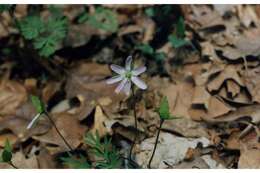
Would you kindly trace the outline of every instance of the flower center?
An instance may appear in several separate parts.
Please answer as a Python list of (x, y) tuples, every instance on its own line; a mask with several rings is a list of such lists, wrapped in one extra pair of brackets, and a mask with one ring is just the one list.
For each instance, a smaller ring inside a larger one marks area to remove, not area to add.
[(125, 74), (125, 77), (129, 79), (132, 77), (132, 72), (131, 71), (127, 71)]

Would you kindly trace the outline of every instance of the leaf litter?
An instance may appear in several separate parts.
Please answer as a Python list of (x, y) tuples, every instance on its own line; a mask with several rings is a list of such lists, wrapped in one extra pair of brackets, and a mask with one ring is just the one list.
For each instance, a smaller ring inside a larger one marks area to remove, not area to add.
[[(127, 153), (130, 145), (137, 138), (133, 151), (134, 158), (140, 167), (147, 168), (147, 164), (153, 148), (160, 119), (156, 111), (161, 99), (166, 95), (169, 102), (169, 109), (171, 114), (182, 119), (166, 121), (163, 125), (157, 149), (152, 164), (152, 168), (259, 168), (259, 141), (260, 137), (259, 128), (260, 119), (259, 110), (260, 97), (259, 84), (259, 5), (166, 5), (161, 6), (153, 5), (118, 5), (114, 6), (104, 5), (69, 6), (65, 5), (61, 8), (71, 26), (65, 41), (59, 44), (52, 60), (41, 59), (33, 62), (38, 63), (41, 76), (35, 75), (33, 70), (25, 67), (22, 54), (8, 54), (8, 50), (1, 51), (1, 56), (5, 52), (0, 71), (0, 153), (7, 138), (14, 147), (13, 163), (20, 168), (60, 168), (65, 166), (55, 158), (66, 153), (67, 147), (46, 118), (42, 117), (33, 129), (27, 130), (26, 126), (37, 113), (29, 99), (30, 95), (36, 95), (41, 97), (46, 105), (48, 110), (64, 137), (73, 148), (88, 158), (93, 158), (93, 153), (85, 153), (89, 146), (84, 143), (84, 136), (86, 132), (98, 132), (101, 138), (108, 136), (112, 137), (112, 143), (122, 152)], [(106, 85), (104, 81), (113, 75), (109, 69), (109, 64), (124, 64), (123, 57), (134, 54), (134, 60), (139, 64), (144, 64), (148, 66), (148, 73), (142, 76), (149, 88), (145, 91), (137, 91), (136, 104), (138, 126), (135, 130), (130, 97), (114, 93), (115, 85)], [(1, 13), (0, 40), (8, 38), (6, 45), (13, 47), (22, 44), (22, 40), (15, 44), (12, 34), (16, 34), (20, 31), (12, 25), (12, 16), (6, 11)], [(181, 14), (166, 13), (174, 9), (179, 10), (183, 16), (185, 28), (184, 39), (190, 40), (192, 45), (183, 45), (178, 48), (167, 40), (168, 35), (176, 33), (175, 27)], [(17, 5), (14, 14), (19, 20), (28, 15), (28, 5)], [(61, 70), (62, 78), (54, 79), (45, 76), (53, 66)], [(172, 22), (165, 22), (159, 15), (162, 9), (166, 12), (162, 14), (168, 16)], [(44, 18), (50, 16), (47, 5), (40, 14)], [(12, 168), (7, 164), (1, 163), (0, 168)], [(103, 22), (111, 21), (111, 28), (106, 27)], [(87, 14), (79, 19), (78, 13)], [(145, 43), (144, 49), (137, 49)], [(147, 54), (148, 47), (153, 53)]]

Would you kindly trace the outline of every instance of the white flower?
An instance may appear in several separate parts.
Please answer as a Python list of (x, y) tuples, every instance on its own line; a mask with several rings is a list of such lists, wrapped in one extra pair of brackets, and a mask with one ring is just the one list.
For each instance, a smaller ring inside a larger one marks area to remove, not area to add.
[(132, 82), (139, 88), (144, 90), (147, 89), (147, 85), (139, 78), (137, 76), (146, 71), (146, 67), (145, 66), (133, 69), (132, 68), (132, 56), (128, 56), (126, 60), (125, 67), (124, 69), (123, 67), (113, 64), (110, 67), (112, 70), (113, 71), (119, 75), (117, 75), (111, 78), (106, 81), (107, 84), (112, 84), (121, 81), (115, 90), (116, 93), (118, 93), (122, 91), (127, 95), (129, 95), (131, 90), (131, 84)]

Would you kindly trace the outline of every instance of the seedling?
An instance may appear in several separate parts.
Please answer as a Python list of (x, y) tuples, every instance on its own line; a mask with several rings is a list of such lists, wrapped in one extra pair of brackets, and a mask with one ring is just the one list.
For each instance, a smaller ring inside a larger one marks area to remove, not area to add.
[(187, 45), (191, 45), (191, 42), (186, 40), (185, 39), (185, 26), (184, 19), (181, 17), (180, 17), (177, 22), (176, 27), (175, 34), (173, 34), (168, 37), (169, 42), (171, 43), (173, 47), (177, 49), (178, 48), (180, 48)]
[(151, 168), (151, 164), (155, 153), (158, 142), (159, 137), (161, 129), (162, 126), (164, 121), (167, 120), (178, 119), (181, 117), (175, 117), (170, 114), (169, 104), (168, 101), (167, 97), (163, 97), (163, 98), (158, 109), (157, 110), (158, 113), (160, 117), (160, 123), (158, 131), (155, 142), (154, 148), (150, 159), (147, 167), (150, 168)]
[(39, 97), (35, 96), (31, 96), (31, 100), (37, 112), (36, 116), (32, 119), (32, 121), (28, 124), (27, 129), (31, 129), (38, 121), (41, 116), (45, 115), (49, 120), (57, 132), (58, 134), (62, 139), (66, 145), (70, 150), (71, 151), (73, 151), (73, 149), (61, 133), (57, 127), (55, 123), (52, 118), (47, 111), (44, 104), (40, 99)]
[(4, 149), (1, 155), (0, 162), (8, 163), (10, 165), (14, 168), (17, 169), (17, 168), (12, 162), (12, 148), (10, 143), (8, 139), (5, 141)]
[(84, 139), (85, 143), (90, 146), (90, 152), (94, 154), (97, 158), (94, 164), (95, 169), (96, 168), (105, 169), (120, 168), (122, 161), (119, 154), (114, 146), (112, 145), (111, 138), (107, 138), (107, 137), (104, 138), (104, 142), (102, 142), (97, 131), (95, 135), (94, 135), (91, 133), (87, 133)]

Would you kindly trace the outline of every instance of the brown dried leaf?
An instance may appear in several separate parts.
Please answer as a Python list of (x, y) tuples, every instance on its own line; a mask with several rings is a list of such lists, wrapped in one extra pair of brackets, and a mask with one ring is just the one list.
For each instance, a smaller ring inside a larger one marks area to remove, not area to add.
[(241, 151), (241, 155), (239, 159), (238, 166), (238, 168), (243, 169), (260, 169), (260, 150), (258, 149), (246, 149)]
[(214, 91), (218, 91), (224, 82), (228, 79), (232, 79), (240, 85), (240, 86), (244, 86), (244, 84), (243, 79), (242, 81), (239, 75), (238, 76), (237, 69), (236, 70), (235, 66), (229, 65), (228, 64), (225, 68), (220, 74), (207, 84), (207, 88), (210, 92)]
[(213, 95), (210, 99), (209, 103), (208, 112), (208, 116), (213, 117), (213, 118), (218, 117), (227, 113), (234, 109), (224, 103), (221, 99), (214, 96)]
[(237, 83), (232, 80), (228, 80), (226, 81), (227, 89), (227, 93), (231, 95), (231, 98), (233, 98), (238, 95), (240, 91), (240, 87)]
[[(83, 137), (86, 130), (86, 127), (81, 125), (79, 121), (72, 115), (64, 113), (60, 113), (62, 114), (53, 114), (55, 121), (56, 125), (60, 132), (64, 137), (70, 145), (74, 149), (78, 147), (83, 141)], [(58, 134), (54, 127), (52, 127), (52, 129), (48, 131), (49, 132), (45, 134), (40, 136), (33, 136), (33, 138), (41, 142), (46, 143), (54, 144), (60, 146), (59, 151), (62, 151), (67, 150), (67, 146)]]
[(243, 76), (244, 78), (245, 84), (252, 98), (252, 101), (255, 102), (256, 102), (260, 103), (260, 68), (258, 67), (250, 70), (249, 69), (246, 73), (245, 72)]
[(15, 114), (16, 111), (18, 107), (22, 105), (27, 99), (27, 94), (26, 90), (22, 85), (15, 81), (11, 81), (1, 80), (0, 83), (0, 115), (10, 115)]
[(108, 123), (110, 122), (108, 117), (106, 116), (102, 110), (102, 109), (99, 105), (97, 106), (96, 106), (94, 118), (94, 124), (92, 128), (91, 127), (90, 132), (95, 133), (97, 131), (101, 138), (108, 134), (112, 134), (112, 131), (111, 126), (113, 125)]
[(204, 86), (196, 86), (194, 90), (192, 101), (192, 104), (199, 105), (203, 105), (207, 110), (209, 106), (209, 103), (211, 95), (206, 90)]

